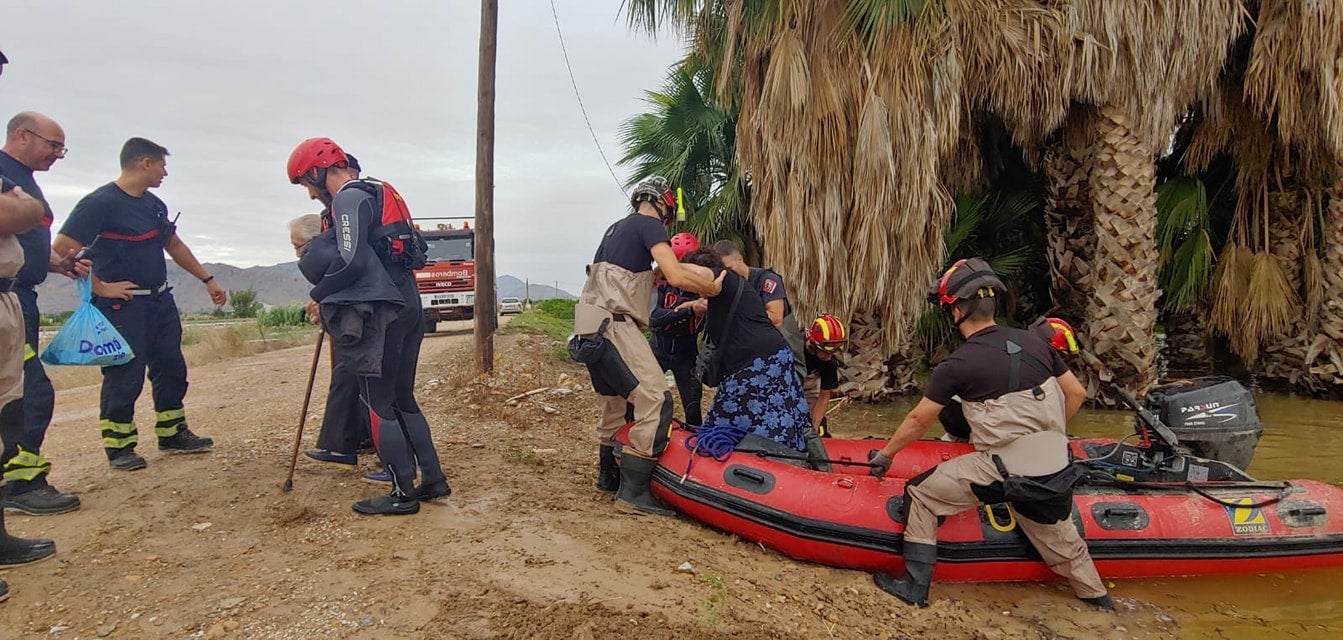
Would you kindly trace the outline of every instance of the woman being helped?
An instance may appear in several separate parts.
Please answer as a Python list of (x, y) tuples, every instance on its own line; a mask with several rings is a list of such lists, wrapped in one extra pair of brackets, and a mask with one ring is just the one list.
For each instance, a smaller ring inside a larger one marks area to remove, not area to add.
[[(705, 333), (707, 340), (717, 346), (722, 362), (723, 377), (702, 425), (709, 429), (730, 427), (745, 428), (748, 434), (769, 439), (798, 451), (805, 449), (804, 435), (811, 422), (801, 383), (793, 364), (793, 354), (787, 342), (770, 320), (760, 296), (735, 272), (728, 270), (721, 292), (709, 298)], [(703, 267), (707, 277), (715, 277), (725, 269), (721, 259), (708, 247), (686, 253), (681, 263)], [(735, 313), (728, 318), (735, 297), (743, 287)], [(728, 332), (726, 343), (721, 338)]]

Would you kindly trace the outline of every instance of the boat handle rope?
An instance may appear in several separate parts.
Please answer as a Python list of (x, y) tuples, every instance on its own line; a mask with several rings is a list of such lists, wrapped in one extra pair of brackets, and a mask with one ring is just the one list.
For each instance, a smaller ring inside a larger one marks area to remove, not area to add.
[(774, 458), (805, 461), (812, 462), (822, 462), (832, 464), (857, 466), (871, 468), (878, 466), (872, 463), (845, 459), (825, 459), (819, 460), (813, 459), (803, 454), (792, 454), (773, 452), (762, 450), (739, 448), (734, 451), (741, 453), (752, 454), (762, 458)]
[(1137, 481), (1122, 481), (1112, 475), (1093, 470), (1084, 482), (1091, 484), (1100, 484), (1119, 487), (1126, 490), (1130, 488), (1135, 489), (1162, 490), (1170, 491), (1177, 490), (1191, 491), (1213, 502), (1226, 507), (1241, 508), (1260, 508), (1281, 502), (1292, 490), (1293, 486), (1290, 482), (1272, 483), (1213, 483), (1218, 488), (1256, 490), (1279, 490), (1277, 496), (1260, 502), (1245, 504), (1227, 501), (1211, 494), (1196, 483), (1188, 481), (1181, 484), (1172, 484)]

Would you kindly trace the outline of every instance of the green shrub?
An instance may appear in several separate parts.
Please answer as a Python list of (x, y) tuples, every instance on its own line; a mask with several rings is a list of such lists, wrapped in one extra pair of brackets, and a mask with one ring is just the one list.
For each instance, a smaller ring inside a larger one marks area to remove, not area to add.
[(576, 300), (555, 298), (543, 300), (536, 303), (535, 308), (542, 313), (557, 318), (567, 320), (573, 320)]
[(309, 322), (306, 310), (301, 306), (276, 306), (262, 311), (257, 315), (258, 321), (262, 326), (271, 327), (296, 326), (307, 325)]

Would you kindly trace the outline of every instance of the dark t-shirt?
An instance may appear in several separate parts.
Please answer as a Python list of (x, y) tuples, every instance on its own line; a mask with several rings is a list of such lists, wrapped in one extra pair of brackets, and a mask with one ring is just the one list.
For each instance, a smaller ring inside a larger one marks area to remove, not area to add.
[(78, 202), (59, 232), (86, 246), (99, 237), (98, 244), (87, 254), (93, 264), (93, 270), (100, 279), (107, 282), (130, 280), (140, 288), (157, 288), (166, 282), (166, 266), (164, 251), (168, 221), (167, 207), (157, 196), (148, 192), (139, 197), (129, 195), (112, 182), (97, 189)]
[(24, 264), (16, 277), (18, 283), (32, 288), (44, 282), (48, 274), (48, 268), (51, 251), (51, 226), (53, 219), (53, 213), (34, 177), (32, 170), (4, 152), (0, 150), (0, 174), (6, 177), (22, 188), (24, 192), (41, 202), (44, 208), (43, 222), (26, 232), (16, 236), (24, 252)]
[(838, 360), (832, 357), (828, 360), (823, 360), (809, 351), (805, 351), (805, 358), (806, 369), (809, 375), (818, 375), (820, 379), (820, 389), (825, 390), (833, 390), (839, 388)]
[[(1038, 385), (1049, 378), (1063, 375), (1069, 371), (1061, 355), (1034, 332), (994, 325), (974, 334), (945, 360), (934, 369), (924, 396), (942, 405), (950, 404), (954, 395), (965, 401), (979, 402)], [(1002, 344), (1008, 339), (1022, 347), (1019, 374), (1020, 379), (1016, 389), (1009, 388), (1010, 359)]]
[(593, 263), (607, 262), (624, 268), (633, 273), (650, 271), (652, 261), (651, 250), (656, 244), (669, 242), (666, 228), (658, 219), (637, 213), (633, 213), (613, 224), (607, 229), (593, 259)]
[(770, 269), (751, 267), (749, 271), (748, 281), (753, 289), (758, 292), (763, 302), (767, 303), (777, 300), (784, 300), (784, 316), (791, 314), (791, 307), (788, 301), (785, 287), (781, 277)]
[[(757, 358), (770, 356), (789, 347), (780, 332), (770, 323), (761, 298), (754, 294), (746, 280), (729, 270), (719, 295), (709, 299), (709, 309), (706, 317), (705, 334), (707, 339), (723, 350), (723, 371), (729, 375), (748, 366)], [(721, 338), (729, 321), (728, 313), (738, 290), (745, 287), (731, 321), (733, 325), (726, 344), (722, 343)]]

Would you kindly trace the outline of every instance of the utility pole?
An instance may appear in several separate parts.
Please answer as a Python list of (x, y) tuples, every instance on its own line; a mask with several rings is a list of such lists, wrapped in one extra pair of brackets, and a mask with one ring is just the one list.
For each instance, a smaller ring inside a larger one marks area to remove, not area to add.
[(496, 279), (494, 257), (494, 153), (495, 131), (495, 90), (498, 6), (498, 0), (482, 0), (479, 47), (478, 74), (478, 102), (475, 193), (476, 288), (475, 295), (476, 308), (474, 329), (475, 347), (478, 373), (488, 374), (493, 372), (493, 338), (498, 326)]
[(530, 285), (529, 278), (525, 278), (526, 296), (526, 300), (528, 305), (532, 303), (530, 295)]
[(560, 296), (559, 297), (558, 281), (555, 281), (554, 285), (554, 289), (552, 294), (554, 298), (559, 298)]

